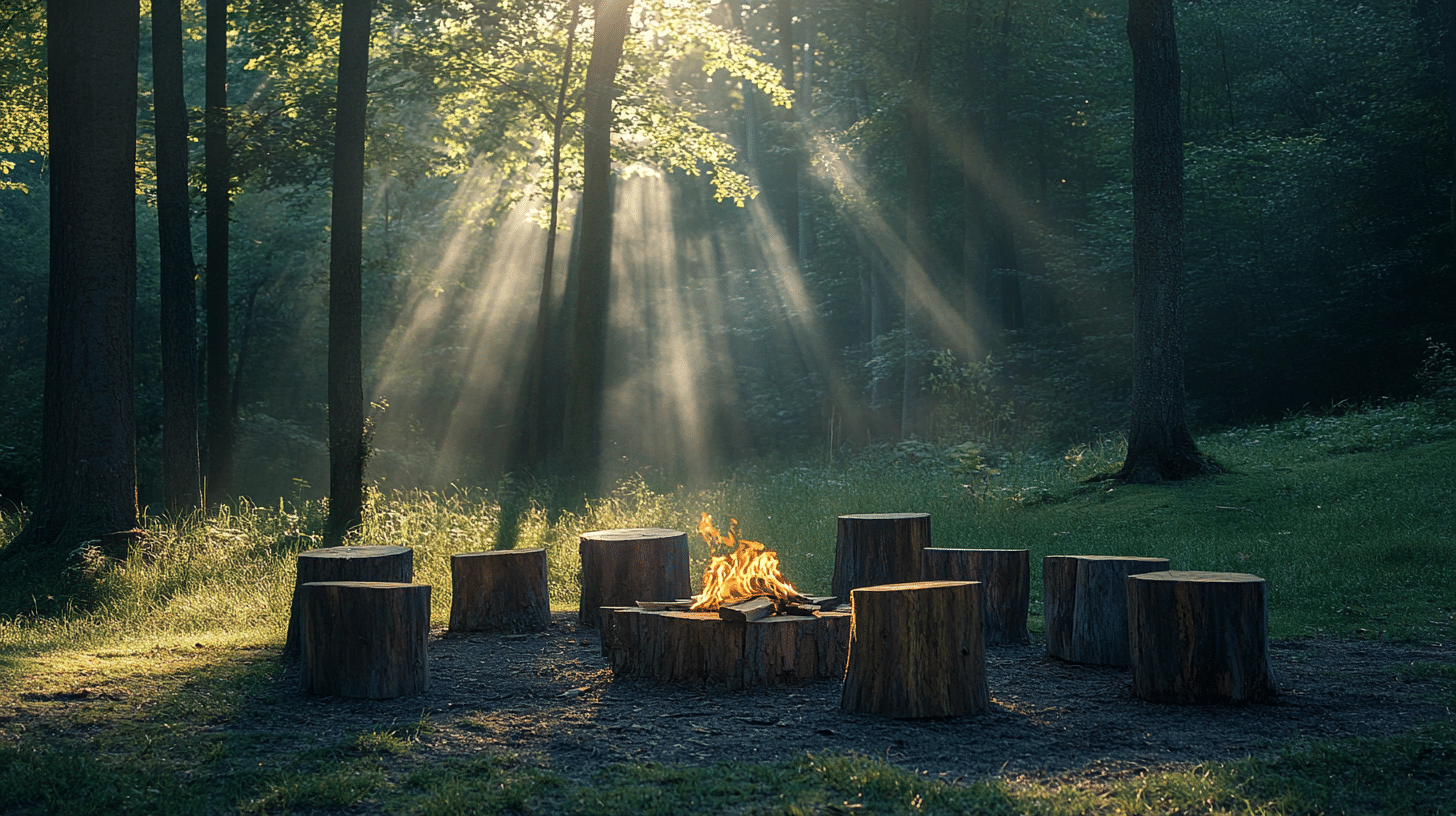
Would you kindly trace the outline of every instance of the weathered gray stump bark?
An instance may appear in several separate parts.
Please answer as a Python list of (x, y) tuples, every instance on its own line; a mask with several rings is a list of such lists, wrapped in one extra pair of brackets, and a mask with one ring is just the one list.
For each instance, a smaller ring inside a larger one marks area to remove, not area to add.
[(602, 648), (614, 675), (722, 686), (732, 689), (842, 678), (848, 649), (851, 614), (826, 611), (815, 616), (773, 616), (754, 621), (723, 620), (716, 612), (653, 611), (635, 607), (604, 607), (600, 609)]
[(1127, 590), (1130, 660), (1135, 695), (1148, 701), (1183, 704), (1238, 703), (1269, 700), (1279, 693), (1270, 660), (1267, 632), (1267, 585), (1263, 578), (1248, 574), (1187, 571), (1162, 571), (1129, 576)]
[(296, 580), (288, 631), (283, 653), (285, 659), (298, 654), (301, 617), (299, 590), (304, 584), (313, 582), (364, 581), (396, 583), (411, 583), (413, 579), (413, 550), (407, 547), (395, 546), (340, 546), (305, 551), (297, 556)]
[(974, 582), (928, 581), (857, 588), (852, 593), (853, 618), (851, 640), (841, 699), (842, 710), (898, 718), (952, 717), (982, 712), (990, 705), (986, 676), (980, 594), (981, 584)]
[(381, 582), (317, 582), (304, 584), (298, 591), (302, 599), (300, 686), (304, 693), (374, 699), (387, 699), (426, 691), (430, 683), (426, 651), (430, 614), (430, 589), (429, 585)]
[(984, 636), (986, 645), (1031, 642), (1028, 626), (1030, 591), (1029, 551), (1024, 549), (969, 549), (927, 548), (922, 551), (921, 580), (975, 581), (982, 584)]
[(846, 602), (852, 590), (860, 587), (920, 581), (921, 574), (921, 552), (931, 544), (930, 515), (922, 513), (844, 515), (838, 518), (838, 531), (831, 593)]
[(599, 627), (599, 609), (604, 606), (633, 606), (637, 601), (672, 600), (688, 597), (691, 593), (687, 538), (684, 532), (655, 528), (634, 528), (583, 533), (580, 538), (581, 589), (579, 619), (584, 626)]
[(1126, 581), (1128, 575), (1168, 570), (1169, 560), (1162, 558), (1102, 556), (1056, 556), (1045, 556), (1043, 561), (1044, 597), (1044, 615), (1049, 656), (1073, 662), (1114, 666), (1127, 666), (1129, 662), (1127, 620)]
[(452, 594), (449, 627), (450, 631), (509, 631), (516, 632), (545, 629), (550, 624), (550, 608), (547, 581), (547, 561), (544, 549), (519, 549), (456, 554), (451, 556)]

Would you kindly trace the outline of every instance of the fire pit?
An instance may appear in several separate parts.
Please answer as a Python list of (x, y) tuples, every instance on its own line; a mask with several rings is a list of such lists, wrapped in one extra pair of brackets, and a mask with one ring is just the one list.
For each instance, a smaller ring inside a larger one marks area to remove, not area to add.
[(702, 593), (692, 598), (676, 600), (642, 599), (633, 607), (602, 607), (600, 616), (603, 653), (617, 676), (639, 676), (671, 681), (720, 682), (730, 689), (816, 680), (842, 678), (849, 644), (851, 613), (834, 598), (806, 596), (798, 592), (781, 574), (777, 553), (738, 535), (736, 520), (730, 522), (727, 535), (722, 535), (705, 512), (697, 529), (714, 553), (704, 574)]

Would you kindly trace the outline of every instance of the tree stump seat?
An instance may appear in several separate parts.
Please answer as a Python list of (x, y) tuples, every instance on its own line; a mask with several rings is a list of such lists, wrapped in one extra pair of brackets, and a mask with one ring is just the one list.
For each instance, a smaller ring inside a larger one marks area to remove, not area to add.
[(637, 601), (665, 601), (688, 597), (692, 592), (686, 532), (658, 528), (626, 528), (582, 533), (579, 543), (581, 585), (579, 620), (585, 627), (600, 628), (600, 608), (633, 606)]
[(1053, 555), (1043, 559), (1044, 611), (1048, 655), (1067, 661), (1095, 665), (1124, 666), (1129, 665), (1127, 604), (1125, 583), (1128, 575), (1167, 570), (1169, 565), (1168, 558)]
[(848, 514), (838, 517), (838, 530), (830, 594), (847, 602), (852, 590), (859, 587), (920, 581), (921, 577), (921, 552), (930, 545), (930, 515), (925, 513)]
[(1270, 659), (1267, 632), (1267, 586), (1265, 580), (1250, 574), (1196, 571), (1159, 571), (1129, 576), (1127, 583), (1129, 645), (1134, 695), (1149, 701), (1180, 704), (1238, 703), (1263, 701), (1276, 697), (1278, 690)]
[(983, 601), (982, 618), (986, 645), (1030, 643), (1031, 638), (1028, 626), (1030, 595), (1030, 565), (1029, 551), (1025, 549), (973, 549), (927, 548), (922, 551), (921, 580), (976, 581), (982, 584), (981, 596)]
[(841, 698), (841, 710), (898, 718), (941, 718), (980, 713), (989, 706), (981, 615), (980, 582), (925, 581), (858, 588), (852, 591), (852, 615), (850, 645)]
[(500, 631), (519, 632), (544, 629), (549, 626), (550, 612), (545, 549), (504, 550), (456, 554), (451, 556), (452, 591), (449, 630), (453, 632), (472, 631)]
[(386, 699), (424, 692), (429, 688), (429, 671), (426, 651), (430, 617), (430, 586), (410, 583), (340, 581), (307, 583), (298, 588), (301, 614), (300, 637), (300, 688), (304, 693), (370, 699)]
[(413, 582), (413, 550), (406, 546), (342, 546), (322, 548), (301, 552), (297, 557), (296, 579), (288, 630), (283, 655), (290, 658), (299, 652), (299, 632), (301, 621), (301, 604), (300, 589), (304, 584), (316, 582), (363, 581), (407, 584)]

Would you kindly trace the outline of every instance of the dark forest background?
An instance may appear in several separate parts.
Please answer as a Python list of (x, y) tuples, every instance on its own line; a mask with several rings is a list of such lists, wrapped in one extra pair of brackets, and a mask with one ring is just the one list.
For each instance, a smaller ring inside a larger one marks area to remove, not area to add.
[[(913, 438), (992, 451), (1065, 446), (1125, 428), (1131, 379), (1131, 77), (1123, 3), (1097, 0), (936, 0), (925, 49), (901, 3), (872, 0), (774, 0), (768, 4), (639, 3), (618, 79), (617, 176), (604, 447), (610, 471), (689, 481), (765, 456), (828, 462), (846, 449)], [(1176, 3), (1186, 159), (1187, 390), (1190, 421), (1200, 430), (1411, 395), (1454, 341), (1452, 59), (1448, 4), (1424, 0), (1204, 0)], [(521, 430), (533, 421), (557, 428), (565, 344), (546, 346), (543, 400), (530, 401), (526, 381), (545, 248), (554, 89), (580, 97), (589, 9), (545, 0), (490, 2), (377, 2), (372, 35), (363, 277), (365, 397), (374, 406), (369, 477), (392, 487), (496, 482), (503, 474), (550, 473), (551, 434), (528, 456)], [(236, 416), (235, 492), (261, 501), (322, 493), (328, 481), (326, 378), (329, 187), (337, 3), (243, 0), (231, 4), (228, 67), (233, 195), (230, 238), (230, 404), (202, 406)], [(0, 67), (5, 77), (0, 157), (0, 502), (29, 504), (38, 488), (48, 264), (43, 3), (7, 0), (0, 18)], [(155, 504), (161, 496), (162, 366), (149, 61), (142, 48), (138, 149), (137, 426), (140, 500)], [(565, 197), (548, 339), (570, 335), (572, 195), (581, 174), (579, 106), (560, 115)], [(195, 256), (207, 274), (202, 205), (202, 9), (183, 4), (194, 157)], [(904, 308), (898, 236), (922, 200), (932, 249), (918, 310)], [(916, 182), (907, 101), (929, 69), (930, 172)], [(791, 92), (793, 107), (772, 104), (773, 84)]]

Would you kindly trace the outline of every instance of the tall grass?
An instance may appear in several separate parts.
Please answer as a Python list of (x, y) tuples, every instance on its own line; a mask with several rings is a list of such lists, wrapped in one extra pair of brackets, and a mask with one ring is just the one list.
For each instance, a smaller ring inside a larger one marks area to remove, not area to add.
[[(990, 454), (970, 444), (906, 443), (861, 451), (833, 467), (742, 468), (730, 478), (703, 489), (652, 489), (640, 478), (626, 480), (607, 496), (563, 507), (547, 485), (508, 485), (502, 490), (401, 491), (370, 494), (358, 543), (413, 547), (417, 581), (433, 585), (434, 618), (442, 623), (449, 613), (450, 554), (513, 547), (546, 549), (553, 606), (570, 609), (579, 594), (577, 539), (583, 531), (629, 527), (665, 527), (692, 532), (705, 511), (721, 525), (736, 517), (742, 533), (779, 551), (786, 575), (805, 593), (828, 593), (838, 516), (851, 513), (930, 512), (935, 547), (1027, 548), (1034, 563), (1047, 554), (1119, 554), (1169, 557), (1173, 568), (1251, 572), (1269, 581), (1271, 632), (1277, 636), (1325, 633), (1422, 638), (1446, 637), (1456, 621), (1456, 565), (1451, 538), (1456, 477), (1456, 425), (1444, 404), (1407, 403), (1336, 415), (1294, 417), (1282, 422), (1206, 435), (1199, 445), (1231, 470), (1227, 475), (1174, 485), (1135, 486), (1083, 481), (1092, 474), (1114, 470), (1123, 456), (1120, 438), (1112, 437), (1051, 454)], [(301, 501), (264, 507), (245, 503), (181, 520), (145, 519), (145, 542), (120, 563), (93, 558), (76, 564), (91, 589), (85, 608), (50, 608), (13, 582), (0, 593), (9, 616), (0, 619), (0, 654), (19, 654), (126, 639), (283, 639), (297, 553), (321, 545), (327, 504)], [(0, 516), (0, 542), (8, 542), (20, 528), (17, 516)], [(708, 556), (695, 535), (690, 536), (695, 573)], [(1039, 581), (1033, 581), (1034, 613), (1039, 612)]]

